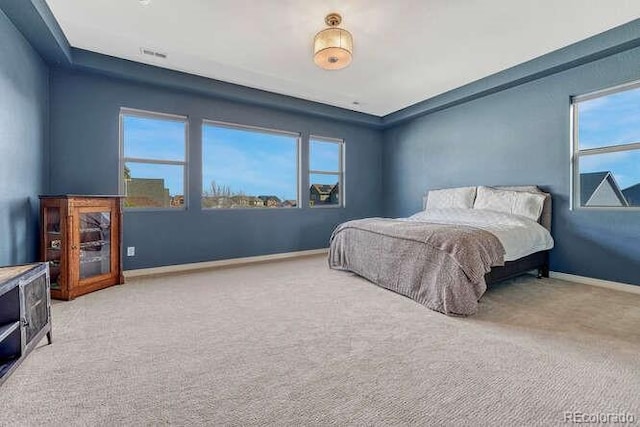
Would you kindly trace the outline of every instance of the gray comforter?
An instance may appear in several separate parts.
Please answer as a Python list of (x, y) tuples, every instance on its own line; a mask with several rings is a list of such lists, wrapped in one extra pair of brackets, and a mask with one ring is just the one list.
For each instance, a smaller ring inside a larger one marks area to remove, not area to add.
[(487, 231), (467, 226), (435, 224), (379, 218), (369, 218), (345, 222), (337, 227), (331, 237), (329, 261), (330, 268), (351, 271), (381, 286), (413, 299), (431, 309), (447, 314), (468, 315), (476, 313), (479, 299), (486, 290), (484, 275), (494, 266), (504, 266), (504, 249), (497, 237)]

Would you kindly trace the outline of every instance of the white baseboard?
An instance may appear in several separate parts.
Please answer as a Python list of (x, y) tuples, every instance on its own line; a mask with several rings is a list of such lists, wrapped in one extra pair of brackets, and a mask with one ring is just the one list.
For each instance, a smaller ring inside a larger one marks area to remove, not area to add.
[(129, 270), (124, 270), (124, 275), (125, 279), (147, 276), (171, 274), (184, 272), (233, 266), (266, 262), (296, 258), (324, 254), (328, 253), (328, 248), (290, 252), (239, 258), (226, 259), (213, 261), (164, 266), (158, 267)]
[(629, 284), (593, 278), (552, 271), (550, 273), (550, 277), (554, 278), (592, 286), (601, 287), (621, 291), (637, 294), (640, 294), (640, 286)]

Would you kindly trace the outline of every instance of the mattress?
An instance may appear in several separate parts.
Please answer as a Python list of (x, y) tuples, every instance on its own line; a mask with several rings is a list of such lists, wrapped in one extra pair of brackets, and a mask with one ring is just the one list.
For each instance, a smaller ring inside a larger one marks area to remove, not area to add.
[(538, 223), (526, 217), (500, 212), (488, 210), (472, 209), (448, 208), (450, 209), (434, 209), (422, 211), (402, 220), (444, 224), (463, 225), (482, 229), (491, 233), (497, 237), (503, 245), (505, 252), (504, 261), (513, 261), (531, 254), (553, 248), (554, 242), (552, 237), (548, 230)]

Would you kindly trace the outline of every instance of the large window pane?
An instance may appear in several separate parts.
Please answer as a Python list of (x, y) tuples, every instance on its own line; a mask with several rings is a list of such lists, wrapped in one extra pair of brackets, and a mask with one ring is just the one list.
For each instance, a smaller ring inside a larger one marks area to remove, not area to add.
[(640, 207), (640, 150), (627, 151), (590, 155), (582, 155), (579, 159), (580, 195), (580, 205), (591, 207), (618, 207), (631, 206)]
[(309, 141), (309, 204), (311, 207), (332, 206), (341, 206), (343, 203), (343, 160), (342, 160), (344, 145), (344, 141), (320, 137), (311, 137)]
[(207, 208), (288, 208), (298, 206), (298, 136), (290, 134), (205, 123), (203, 127), (203, 184), (202, 207)]
[(578, 123), (578, 145), (580, 150), (640, 142), (640, 88), (636, 88), (577, 103), (579, 118)]
[(132, 115), (124, 115), (123, 120), (124, 157), (129, 158), (136, 158), (160, 160), (166, 160), (183, 161), (185, 158), (185, 123), (180, 121), (143, 117)]
[(124, 204), (129, 208), (183, 208), (185, 204), (186, 136), (187, 121), (186, 117), (172, 116), (156, 113), (127, 110), (123, 109), (121, 113), (122, 174), (122, 190), (127, 197)]
[(179, 208), (184, 206), (184, 166), (179, 165), (152, 164), (128, 162), (125, 165), (125, 188), (127, 197), (125, 201), (125, 207)]
[(593, 207), (606, 208), (640, 208), (640, 140), (640, 89), (637, 82), (628, 85), (607, 90), (603, 92), (578, 96), (573, 99), (574, 109), (574, 146), (573, 165), (574, 191), (572, 206), (587, 208)]

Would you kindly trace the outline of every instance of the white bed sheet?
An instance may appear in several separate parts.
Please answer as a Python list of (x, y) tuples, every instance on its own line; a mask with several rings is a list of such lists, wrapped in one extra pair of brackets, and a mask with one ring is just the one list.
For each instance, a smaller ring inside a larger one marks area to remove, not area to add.
[(505, 250), (505, 261), (512, 261), (537, 252), (553, 248), (554, 242), (550, 232), (538, 223), (526, 217), (496, 211), (475, 209), (447, 208), (449, 209), (434, 209), (419, 212), (402, 220), (427, 222), (431, 223), (464, 225), (483, 229), (495, 235), (501, 242)]

